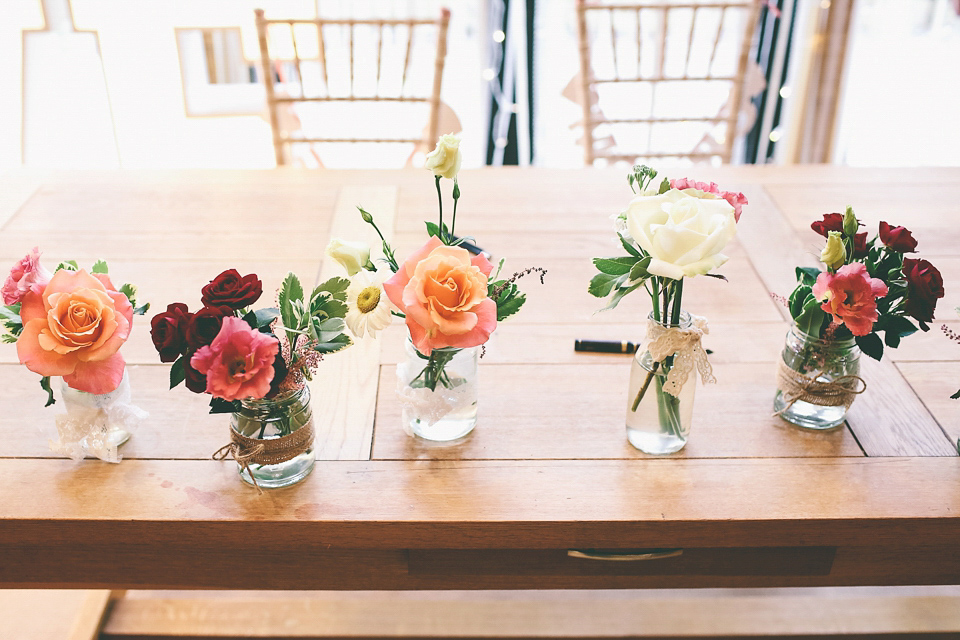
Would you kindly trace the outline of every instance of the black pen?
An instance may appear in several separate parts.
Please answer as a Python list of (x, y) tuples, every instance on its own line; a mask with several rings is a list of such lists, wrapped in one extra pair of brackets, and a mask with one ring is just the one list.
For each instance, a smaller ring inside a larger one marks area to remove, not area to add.
[(475, 255), (481, 255), (489, 261), (493, 256), (488, 252), (468, 241), (462, 240), (456, 236), (451, 236), (451, 241), (458, 243), (457, 245), (462, 247)]
[(574, 347), (575, 351), (582, 352), (610, 353), (625, 354), (632, 354), (636, 352), (638, 347), (635, 343), (627, 341), (611, 341), (589, 340), (582, 340), (576, 339)]

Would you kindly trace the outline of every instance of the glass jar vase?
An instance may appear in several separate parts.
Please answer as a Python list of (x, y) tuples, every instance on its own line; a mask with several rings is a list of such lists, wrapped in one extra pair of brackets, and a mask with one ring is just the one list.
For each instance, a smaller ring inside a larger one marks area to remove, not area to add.
[(397, 392), (402, 408), (402, 419), (405, 430), (409, 433), (433, 442), (447, 442), (459, 439), (470, 433), (476, 425), (478, 409), (478, 389), (477, 378), (480, 347), (434, 349), (430, 356), (422, 355), (409, 339), (406, 345), (406, 359), (397, 366), (398, 387)]
[(132, 404), (132, 395), (128, 371), (125, 369), (118, 387), (109, 393), (95, 394), (71, 388), (61, 377), (60, 384), (61, 398), (67, 414), (56, 417), (58, 439), (50, 442), (52, 450), (78, 460), (89, 454), (108, 462), (119, 462), (120, 457), (116, 449), (130, 438), (130, 431), (146, 418), (148, 414)]
[(804, 428), (818, 430), (834, 428), (842, 424), (849, 408), (856, 396), (865, 390), (865, 384), (859, 376), (860, 351), (853, 337), (845, 339), (825, 339), (804, 333), (794, 325), (787, 334), (781, 360), (778, 364), (777, 389), (774, 401), (774, 411), (786, 421)]
[(232, 455), (238, 462), (241, 479), (260, 488), (277, 488), (292, 485), (304, 479), (314, 468), (315, 458), (313, 445), (315, 436), (309, 390), (304, 386), (294, 390), (282, 392), (272, 398), (242, 400), (240, 411), (233, 413), (231, 421)]
[[(643, 348), (638, 349), (632, 362), (626, 416), (627, 438), (631, 445), (645, 453), (658, 455), (674, 453), (685, 447), (690, 431), (696, 387), (696, 368), (690, 368), (683, 380), (681, 387), (675, 396), (668, 390), (674, 387), (667, 384), (668, 377), (675, 364), (675, 356), (668, 356), (661, 361), (655, 361), (647, 347), (652, 336), (648, 335)], [(650, 313), (649, 321), (665, 329), (675, 328), (688, 329), (692, 326), (691, 316), (683, 311), (677, 324), (657, 320)]]

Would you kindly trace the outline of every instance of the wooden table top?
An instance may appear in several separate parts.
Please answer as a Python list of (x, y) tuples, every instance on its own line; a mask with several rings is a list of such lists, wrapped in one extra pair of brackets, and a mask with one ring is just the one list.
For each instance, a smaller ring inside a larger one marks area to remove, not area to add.
[[(573, 352), (575, 338), (639, 339), (649, 302), (637, 294), (610, 313), (594, 314), (600, 302), (586, 294), (593, 256), (618, 254), (610, 219), (631, 197), (622, 170), (486, 169), (462, 172), (458, 228), (506, 263), (507, 271), (538, 265), (549, 270), (544, 286), (527, 281), (528, 305), (496, 330), (481, 365), (480, 421), (474, 433), (457, 446), (430, 445), (403, 434), (395, 392), (394, 365), (402, 355), (403, 325), (326, 360), (311, 387), (318, 430), (316, 470), (300, 485), (259, 495), (236, 477), (236, 463), (209, 459), (228, 439), (227, 417), (206, 414), (207, 397), (167, 388), (168, 366), (160, 364), (149, 339), (149, 318), (137, 317), (126, 354), (136, 403), (151, 414), (123, 447), (120, 465), (56, 458), (47, 447), (60, 405), (45, 410), (36, 376), (18, 364), (13, 346), (0, 344), (0, 552), (0, 585), (127, 584), (123, 567), (91, 570), (95, 549), (112, 541), (143, 562), (175, 566), (184, 553), (200, 565), (198, 550), (250, 547), (262, 539), (270, 549), (319, 554), (323, 550), (505, 549), (860, 546), (954, 544), (960, 534), (960, 402), (948, 399), (960, 384), (960, 349), (937, 329), (944, 322), (960, 331), (960, 232), (954, 221), (960, 199), (960, 169), (886, 170), (805, 166), (698, 168), (695, 177), (746, 193), (749, 200), (723, 272), (730, 282), (702, 278), (687, 282), (685, 307), (710, 319), (709, 347), (718, 384), (699, 387), (690, 442), (679, 454), (661, 458), (646, 456), (627, 444), (623, 422), (630, 357)], [(47, 262), (108, 260), (114, 280), (134, 282), (156, 311), (177, 300), (198, 307), (200, 287), (225, 268), (257, 273), (271, 292), (290, 269), (307, 282), (340, 273), (323, 255), (330, 236), (374, 240), (353, 208), (358, 204), (375, 213), (402, 257), (424, 242), (423, 220), (435, 216), (436, 192), (426, 171), (281, 171), (15, 172), (0, 175), (0, 265), (9, 265), (39, 244)], [(796, 265), (813, 262), (820, 246), (808, 223), (849, 203), (872, 231), (881, 219), (911, 228), (922, 254), (941, 269), (947, 288), (931, 332), (909, 338), (879, 364), (862, 359), (869, 390), (855, 402), (846, 427), (823, 433), (799, 430), (771, 415), (775, 366), (787, 327), (784, 312), (768, 293), (790, 294)], [(189, 577), (136, 584), (213, 585)], [(39, 564), (50, 570), (29, 577), (23, 568)], [(9, 561), (14, 548), (32, 560)]]

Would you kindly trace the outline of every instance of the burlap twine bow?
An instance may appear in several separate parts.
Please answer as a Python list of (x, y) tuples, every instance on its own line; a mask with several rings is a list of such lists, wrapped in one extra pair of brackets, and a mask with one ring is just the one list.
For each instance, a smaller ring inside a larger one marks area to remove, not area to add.
[(671, 356), (675, 358), (663, 386), (663, 390), (677, 397), (694, 368), (698, 370), (703, 383), (715, 383), (716, 381), (706, 354), (701, 345), (702, 336), (709, 333), (706, 318), (690, 314), (691, 326), (687, 328), (673, 327), (666, 327), (652, 319), (648, 321), (647, 337), (649, 342), (647, 349), (654, 361), (661, 362)]
[(314, 438), (313, 418), (309, 422), (292, 433), (278, 438), (268, 439), (249, 438), (231, 429), (231, 442), (217, 450), (211, 457), (215, 460), (222, 460), (230, 456), (247, 472), (258, 491), (262, 495), (262, 490), (250, 468), (250, 464), (265, 465), (273, 465), (288, 461), (305, 452), (312, 445)]
[(866, 383), (864, 379), (856, 375), (845, 375), (829, 381), (818, 380), (824, 372), (818, 371), (808, 376), (794, 370), (780, 360), (777, 373), (777, 385), (787, 403), (784, 408), (774, 414), (778, 416), (789, 409), (798, 401), (802, 401), (819, 406), (829, 407), (842, 406), (848, 409), (858, 395), (863, 393), (866, 389)]

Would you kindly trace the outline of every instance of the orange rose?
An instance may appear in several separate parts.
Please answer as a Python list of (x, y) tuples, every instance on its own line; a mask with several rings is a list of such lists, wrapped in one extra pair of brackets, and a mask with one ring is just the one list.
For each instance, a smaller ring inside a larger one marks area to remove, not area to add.
[(30, 290), (23, 298), (20, 313), (24, 328), (17, 342), (18, 359), (30, 370), (43, 376), (61, 376), (71, 388), (96, 394), (108, 393), (118, 388), (126, 364), (118, 351), (129, 335), (132, 324), (133, 309), (126, 296), (116, 291), (108, 277), (102, 274), (89, 274), (83, 270), (77, 271), (59, 270), (40, 294)]
[(392, 302), (406, 314), (406, 322), (414, 345), (423, 355), (430, 355), (433, 349), (448, 347), (464, 348), (485, 344), (497, 324), (497, 305), (487, 294), (488, 276), (493, 267), (483, 256), (473, 256), (463, 248), (446, 246), (435, 236), (428, 243), (408, 259), (394, 276), (384, 283), (384, 290)]

